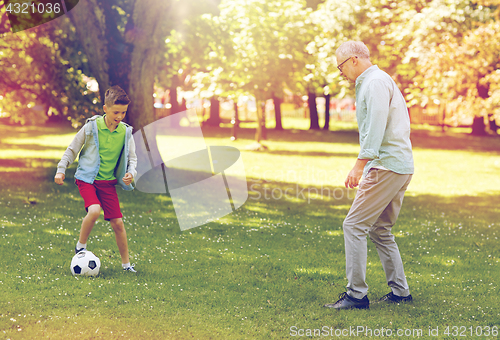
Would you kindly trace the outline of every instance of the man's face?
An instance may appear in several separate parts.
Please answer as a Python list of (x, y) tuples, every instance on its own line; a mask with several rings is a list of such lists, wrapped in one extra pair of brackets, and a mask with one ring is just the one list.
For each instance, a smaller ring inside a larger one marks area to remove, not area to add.
[(342, 76), (351, 81), (354, 82), (355, 80), (353, 70), (354, 72), (353, 63), (353, 56), (350, 57), (342, 56), (337, 55), (338, 67), (340, 71)]
[(116, 128), (120, 122), (124, 119), (128, 108), (128, 105), (122, 105), (117, 104), (107, 107), (105, 104), (103, 107), (104, 111), (106, 114), (106, 118), (107, 124), (108, 124), (115, 127)]

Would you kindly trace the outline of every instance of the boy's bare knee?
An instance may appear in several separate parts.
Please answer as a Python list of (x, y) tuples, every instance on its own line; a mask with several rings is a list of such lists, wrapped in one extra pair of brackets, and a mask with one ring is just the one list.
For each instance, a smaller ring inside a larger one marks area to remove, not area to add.
[(87, 214), (91, 219), (96, 220), (99, 218), (101, 212), (101, 208), (100, 205), (96, 204), (89, 206), (87, 210), (88, 213)]
[(122, 232), (125, 230), (123, 220), (120, 218), (116, 219), (114, 219), (110, 220), (111, 226), (113, 229), (115, 233)]

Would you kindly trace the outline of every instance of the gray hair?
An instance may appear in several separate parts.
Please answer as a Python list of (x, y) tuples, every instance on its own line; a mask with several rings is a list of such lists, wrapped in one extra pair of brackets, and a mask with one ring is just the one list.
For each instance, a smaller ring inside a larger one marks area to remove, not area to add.
[(338, 49), (336, 51), (336, 55), (339, 56), (346, 57), (357, 56), (362, 58), (369, 59), (370, 58), (370, 54), (369, 50), (365, 44), (363, 42), (359, 41), (349, 41), (342, 43)]

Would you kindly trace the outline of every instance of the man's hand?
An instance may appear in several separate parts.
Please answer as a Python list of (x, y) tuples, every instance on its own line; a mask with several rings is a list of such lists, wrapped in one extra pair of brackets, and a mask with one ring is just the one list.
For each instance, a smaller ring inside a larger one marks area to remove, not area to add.
[(133, 179), (133, 178), (132, 174), (128, 173), (127, 172), (123, 178), (122, 177), (123, 182), (127, 185), (130, 185)]
[(356, 163), (352, 170), (349, 173), (347, 178), (345, 182), (345, 187), (348, 188), (354, 188), (358, 186), (360, 181), (363, 174), (363, 171), (366, 164), (369, 160), (367, 159), (357, 159)]
[(54, 180), (56, 184), (63, 185), (63, 182), (65, 178), (65, 174), (61, 173), (57, 173), (55, 176)]

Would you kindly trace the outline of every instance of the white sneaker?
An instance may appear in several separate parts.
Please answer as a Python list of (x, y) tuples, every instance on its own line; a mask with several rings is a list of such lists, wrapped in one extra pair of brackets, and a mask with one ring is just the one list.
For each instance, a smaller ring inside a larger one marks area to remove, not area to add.
[(75, 254), (77, 254), (82, 251), (86, 251), (86, 248), (82, 248), (78, 249), (75, 247)]
[(124, 268), (124, 271), (128, 271), (133, 273), (137, 273), (138, 272), (134, 269), (134, 265), (132, 265), (126, 268)]

